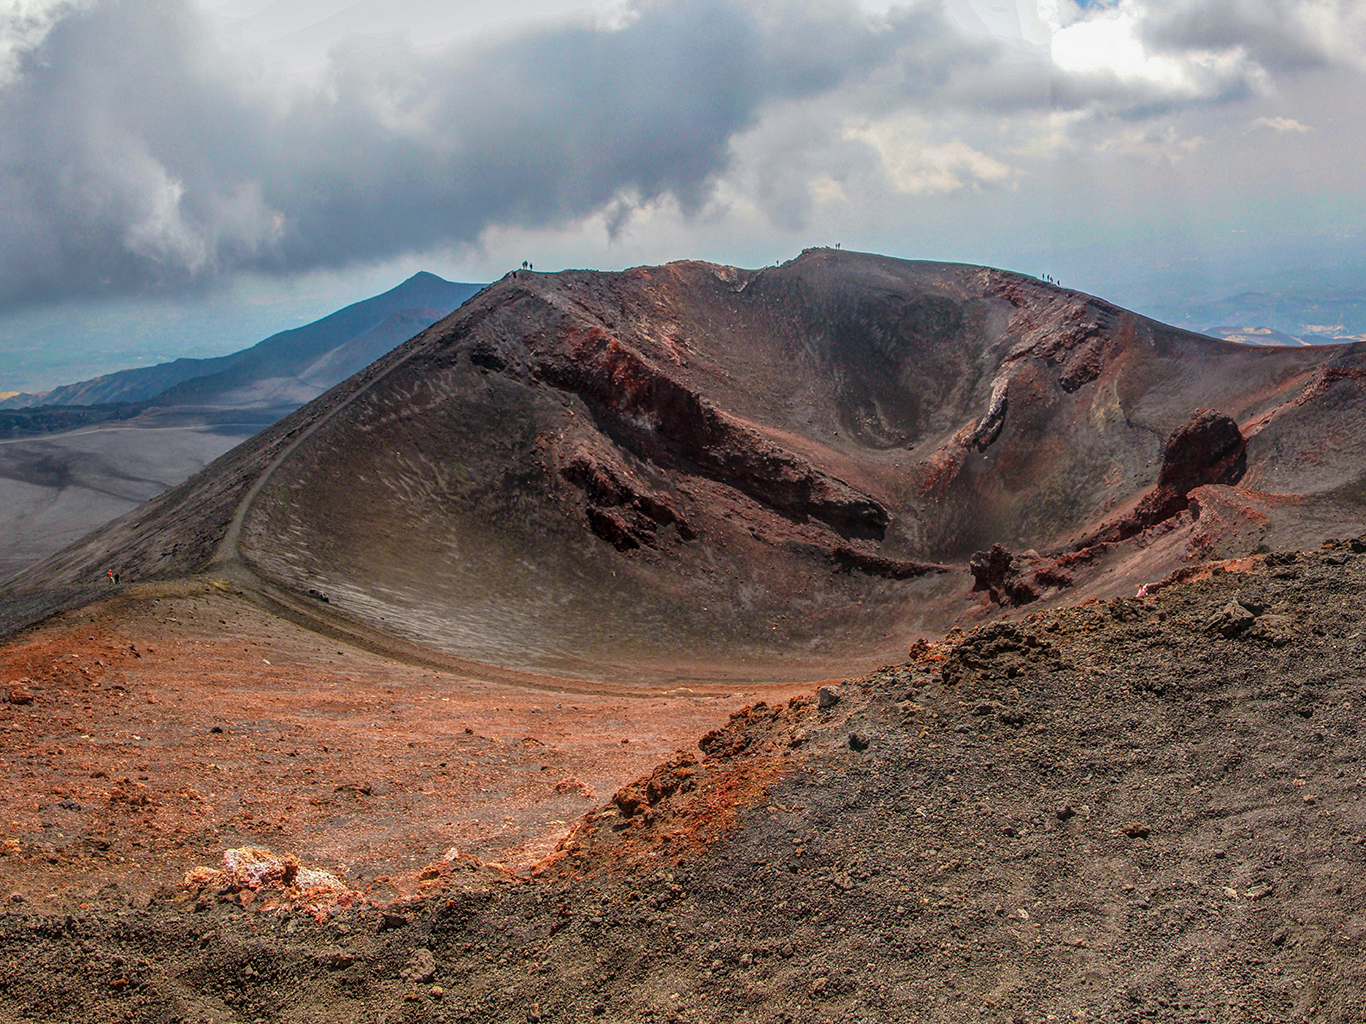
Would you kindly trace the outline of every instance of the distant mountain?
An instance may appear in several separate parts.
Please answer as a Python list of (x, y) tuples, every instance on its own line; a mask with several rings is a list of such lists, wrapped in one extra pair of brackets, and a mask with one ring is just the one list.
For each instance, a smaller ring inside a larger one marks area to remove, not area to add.
[(0, 440), (19, 438), (71, 430), (111, 421), (129, 420), (146, 410), (146, 403), (116, 403), (90, 406), (40, 406), (16, 409), (0, 409)]
[(1250, 327), (1216, 326), (1205, 329), (1203, 333), (1211, 337), (1243, 344), (1262, 346), (1302, 346), (1323, 342), (1319, 341), (1312, 342), (1269, 327)]
[(450, 310), (425, 305), (398, 311), (335, 347), (330, 345), (317, 354), (318, 348), (301, 345), (291, 351), (268, 353), (264, 357), (186, 381), (157, 395), (151, 404), (159, 406), (254, 410), (269, 412), (274, 419), (315, 398), (445, 316)]
[[(1277, 331), (1310, 344), (1336, 344), (1366, 341), (1366, 289), (1356, 290), (1292, 290), (1284, 292), (1246, 292), (1216, 300), (1168, 298), (1147, 303), (1144, 311), (1160, 321), (1198, 331), (1202, 325), (1252, 325)], [(1203, 333), (1210, 334), (1221, 329), (1248, 331), (1246, 327), (1205, 329)]]
[(16, 393), (0, 402), (0, 409), (20, 409), (71, 405), (90, 406), (143, 402), (189, 378), (209, 372), (230, 360), (233, 355), (206, 359), (180, 358), (171, 362), (120, 371), (68, 385), (59, 386), (48, 392)]
[[(422, 271), (385, 293), (353, 304), (308, 325), (275, 334), (253, 346), (230, 355), (204, 359), (180, 359), (154, 366), (124, 370), (36, 394), (19, 394), (0, 402), (0, 409), (141, 402), (155, 399), (159, 405), (218, 404), (217, 397), (264, 381), (310, 374), (310, 385), (291, 403), (297, 406), (344, 379), (380, 354), (440, 319), (478, 291), (482, 285), (451, 282)], [(340, 355), (332, 365), (325, 362), (330, 354), (349, 346), (352, 356)], [(372, 358), (357, 362), (363, 352), (374, 352)], [(336, 376), (323, 372), (330, 365)]]
[(326, 353), (296, 375), (305, 383), (325, 389), (361, 370), (403, 342), (418, 334), (451, 311), (447, 309), (424, 306), (400, 311), (342, 345)]
[(250, 348), (215, 359), (189, 359), (113, 373), (37, 395), (12, 395), (0, 404), (0, 578), (49, 555), (93, 529), (180, 482), (251, 435), (317, 397), (447, 315), (482, 286), (447, 281), (422, 272), (384, 294), (356, 303), (313, 323), (275, 335)]

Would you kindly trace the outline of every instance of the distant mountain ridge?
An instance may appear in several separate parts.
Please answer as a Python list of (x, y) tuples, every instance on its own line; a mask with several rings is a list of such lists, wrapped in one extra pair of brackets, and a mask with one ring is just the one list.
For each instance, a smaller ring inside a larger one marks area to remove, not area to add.
[(1162, 296), (1145, 304), (1145, 312), (1162, 322), (1220, 337), (1219, 331), (1249, 332), (1266, 328), (1311, 345), (1366, 342), (1366, 289), (1292, 288), (1275, 292), (1245, 292), (1214, 300)]
[(0, 579), (55, 552), (77, 538), (188, 477), (244, 439), (314, 399), (446, 316), (483, 286), (446, 281), (430, 273), (419, 273), (387, 292), (350, 305), (312, 323), (281, 332), (236, 353), (208, 359), (186, 359), (112, 373), (35, 395), (11, 394), (0, 405)]
[(1209, 336), (1232, 342), (1257, 346), (1283, 346), (1294, 347), (1314, 344), (1332, 343), (1332, 339), (1319, 340), (1314, 342), (1268, 327), (1224, 326), (1212, 326), (1201, 332)]
[[(155, 401), (159, 404), (196, 403), (264, 380), (306, 374), (333, 353), (350, 345), (355, 357), (339, 356), (335, 369), (344, 371), (326, 384), (316, 371), (312, 375), (314, 386), (325, 390), (461, 305), (483, 285), (451, 282), (427, 272), (419, 272), (389, 291), (348, 306), (310, 324), (277, 333), (249, 348), (224, 356), (200, 359), (184, 358), (152, 366), (123, 370), (35, 394), (20, 393), (0, 402), (0, 409), (18, 409), (38, 406), (101, 405)], [(317, 392), (297, 401), (296, 405), (313, 398)], [(361, 353), (374, 353), (360, 362)], [(370, 333), (367, 343), (359, 340)]]

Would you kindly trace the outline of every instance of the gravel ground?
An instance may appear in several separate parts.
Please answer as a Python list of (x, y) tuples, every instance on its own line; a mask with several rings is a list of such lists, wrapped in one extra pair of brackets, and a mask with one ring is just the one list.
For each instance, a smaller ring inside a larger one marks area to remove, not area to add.
[(79, 905), (111, 881), (127, 892), (155, 892), (198, 865), (217, 864), (226, 848), (266, 847), (340, 874), (370, 897), (392, 899), (410, 890), (404, 879), (452, 848), (519, 871), (548, 855), (576, 818), (732, 712), (758, 699), (786, 699), (804, 688), (793, 685), (729, 691), (566, 691), (550, 679), (515, 684), (400, 662), (295, 626), (208, 581), (138, 586), (62, 615), (0, 647), (0, 897), (19, 894), (36, 906)]
[(382, 908), (359, 901), (335, 913), (215, 884), (145, 896), (112, 888), (67, 913), (12, 903), (0, 921), (0, 1013), (5, 1020), (272, 1021), (1150, 1021), (1366, 1020), (1363, 748), (1358, 733), (1366, 689), (1362, 615), (1366, 562), (1352, 543), (1203, 569), (1150, 594), (1000, 622), (912, 649), (912, 661), (778, 705), (755, 705), (582, 820), (534, 877), (510, 877), (470, 862), (447, 867), (428, 895)]

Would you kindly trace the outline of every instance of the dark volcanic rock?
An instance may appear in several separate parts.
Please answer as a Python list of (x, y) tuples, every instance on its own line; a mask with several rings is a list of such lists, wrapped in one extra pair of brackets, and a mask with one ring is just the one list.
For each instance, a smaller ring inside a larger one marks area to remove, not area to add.
[(974, 579), (974, 590), (1004, 591), (1008, 581), (1014, 574), (1014, 558), (1009, 550), (1001, 544), (994, 544), (988, 552), (976, 552), (969, 561), (969, 569)]
[(995, 544), (988, 552), (976, 552), (969, 561), (969, 570), (974, 580), (972, 592), (985, 591), (994, 603), (1022, 605), (1036, 601), (1050, 588), (1063, 588), (1071, 586), (1074, 578), (1069, 568), (1086, 560), (1075, 555), (1044, 559), (1032, 551), (1016, 556), (1002, 545)]
[(1247, 443), (1235, 421), (1225, 414), (1207, 409), (1196, 410), (1188, 422), (1168, 439), (1163, 450), (1163, 458), (1156, 486), (1142, 498), (1132, 514), (1101, 530), (1097, 539), (1112, 541), (1123, 540), (1170, 519), (1191, 506), (1190, 493), (1197, 488), (1209, 485), (1234, 485), (1242, 479), (1247, 470)]
[(862, 551), (848, 546), (841, 546), (833, 549), (831, 553), (833, 559), (840, 567), (850, 570), (857, 570), (869, 575), (899, 580), (947, 572), (948, 568), (942, 565), (902, 559), (895, 559)]
[(1188, 422), (1169, 439), (1164, 447), (1162, 467), (1155, 490), (1140, 503), (1135, 519), (1143, 528), (1164, 520), (1187, 508), (1189, 491), (1208, 484), (1236, 484), (1246, 472), (1246, 443), (1235, 421), (1222, 413), (1206, 409), (1196, 411)]
[(622, 551), (632, 550), (646, 544), (653, 546), (659, 542), (658, 532), (661, 527), (674, 525), (678, 537), (687, 540), (695, 539), (695, 534), (669, 498), (648, 492), (620, 460), (608, 451), (580, 444), (560, 467), (560, 475), (583, 491), (587, 500), (586, 516), (593, 532)]
[(1163, 461), (1157, 486), (1184, 495), (1196, 487), (1208, 484), (1237, 484), (1246, 469), (1246, 443), (1235, 421), (1222, 413), (1206, 408), (1195, 412), (1189, 421), (1168, 440), (1164, 448)]
[(1257, 619), (1257, 614), (1245, 607), (1236, 599), (1227, 603), (1206, 622), (1206, 631), (1215, 632), (1228, 639), (1239, 636), (1250, 628)]

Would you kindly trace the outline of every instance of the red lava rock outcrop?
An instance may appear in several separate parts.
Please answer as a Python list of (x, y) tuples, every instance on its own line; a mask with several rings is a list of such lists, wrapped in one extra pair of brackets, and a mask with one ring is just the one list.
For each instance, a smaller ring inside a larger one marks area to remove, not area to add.
[(645, 545), (656, 546), (660, 528), (673, 526), (679, 538), (685, 541), (696, 539), (694, 532), (668, 497), (650, 493), (609, 453), (580, 443), (562, 464), (560, 471), (561, 477), (583, 490), (587, 500), (586, 517), (592, 531), (622, 552)]
[(1233, 418), (1213, 410), (1203, 409), (1195, 412), (1189, 421), (1167, 441), (1156, 487), (1144, 497), (1131, 517), (1117, 526), (1115, 539), (1122, 539), (1174, 516), (1189, 507), (1189, 493), (1199, 487), (1212, 484), (1235, 485), (1242, 479), (1247, 467), (1246, 442)]
[(1091, 532), (1076, 546), (1080, 549), (1099, 543), (1123, 541), (1191, 509), (1198, 519), (1200, 506), (1192, 492), (1211, 485), (1231, 486), (1239, 483), (1247, 472), (1247, 441), (1232, 417), (1210, 409), (1200, 409), (1165, 442), (1158, 479), (1155, 486), (1141, 497), (1132, 512)]
[(533, 364), (530, 372), (583, 399), (618, 441), (639, 454), (668, 468), (687, 467), (747, 495), (799, 522), (816, 518), (843, 536), (883, 538), (890, 516), (884, 505), (813, 465), (807, 458), (781, 444), (773, 437), (722, 410), (644, 354), (600, 328), (582, 329), (576, 325), (567, 327), (561, 337), (573, 360), (549, 359)]
[(629, 820), (638, 813), (654, 806), (663, 799), (678, 792), (688, 793), (695, 787), (694, 777), (697, 760), (693, 755), (684, 753), (660, 766), (648, 777), (624, 787), (613, 796), (611, 802), (618, 810), (622, 818)]
[(708, 733), (697, 744), (704, 757), (682, 751), (650, 773), (620, 789), (605, 808), (586, 815), (533, 872), (539, 876), (571, 877), (599, 870), (606, 865), (675, 863), (714, 844), (739, 824), (738, 812), (759, 802), (768, 788), (792, 772), (801, 761), (800, 749), (815, 711), (812, 701), (804, 696), (773, 707), (762, 701), (733, 714), (725, 727)]
[(973, 555), (969, 562), (974, 592), (986, 592), (991, 601), (1001, 605), (1033, 603), (1051, 589), (1071, 588), (1079, 571), (1105, 553), (1107, 548), (1163, 523), (1192, 508), (1194, 520), (1200, 517), (1201, 504), (1193, 492), (1211, 485), (1235, 486), (1244, 476), (1247, 466), (1246, 441), (1234, 419), (1214, 410), (1200, 409), (1167, 440), (1156, 486), (1143, 495), (1132, 512), (1088, 535), (1073, 551), (1045, 558), (1033, 550), (1015, 555), (1000, 543)]
[(1246, 443), (1235, 421), (1226, 415), (1210, 409), (1200, 409), (1166, 442), (1157, 490), (1171, 496), (1168, 500), (1183, 497), (1196, 487), (1208, 484), (1237, 484), (1246, 470)]

